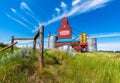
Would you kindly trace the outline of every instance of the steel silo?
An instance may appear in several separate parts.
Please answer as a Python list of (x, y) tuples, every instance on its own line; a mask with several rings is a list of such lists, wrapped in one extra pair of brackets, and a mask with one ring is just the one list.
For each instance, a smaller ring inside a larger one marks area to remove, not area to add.
[(54, 49), (55, 48), (55, 44), (57, 39), (57, 36), (53, 34), (50, 34), (48, 38), (48, 48), (50, 49)]
[(97, 51), (97, 39), (92, 37), (93, 38), (89, 38), (87, 39), (88, 43), (88, 50), (91, 51)]

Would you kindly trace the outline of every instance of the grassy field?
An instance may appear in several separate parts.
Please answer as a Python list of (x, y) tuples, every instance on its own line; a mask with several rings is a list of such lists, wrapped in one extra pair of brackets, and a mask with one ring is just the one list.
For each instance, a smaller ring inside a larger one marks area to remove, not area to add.
[(0, 83), (2, 82), (3, 83), (27, 83), (25, 82), (32, 83), (120, 83), (120, 54), (118, 53), (97, 52), (87, 53), (78, 53), (74, 56), (71, 55), (71, 54), (64, 52), (55, 50), (53, 51), (49, 50), (45, 50), (44, 57), (45, 66), (42, 70), (38, 69), (37, 61), (38, 61), (37, 57), (38, 57), (36, 52), (36, 55), (33, 55), (30, 49), (25, 48), (14, 52), (13, 54), (7, 53), (0, 54)]

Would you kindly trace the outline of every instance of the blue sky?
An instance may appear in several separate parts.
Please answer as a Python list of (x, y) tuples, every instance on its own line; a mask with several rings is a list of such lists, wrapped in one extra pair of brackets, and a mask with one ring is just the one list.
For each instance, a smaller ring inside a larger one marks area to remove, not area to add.
[[(45, 25), (45, 46), (47, 46), (47, 42), (48, 32), (54, 33), (57, 34), (57, 31), (59, 27), (61, 24), (61, 20), (63, 17), (67, 17), (69, 19), (69, 23), (72, 28), (73, 32), (73, 36), (77, 36), (78, 35), (82, 32), (87, 32), (87, 34), (93, 37), (96, 37), (98, 42), (98, 49), (101, 50), (120, 50), (120, 5), (120, 0), (10, 0), (4, 1), (6, 0), (0, 0), (0, 42), (9, 42), (12, 35), (13, 36), (14, 35), (16, 37), (33, 37), (41, 24)], [(26, 43), (31, 41), (19, 41)]]

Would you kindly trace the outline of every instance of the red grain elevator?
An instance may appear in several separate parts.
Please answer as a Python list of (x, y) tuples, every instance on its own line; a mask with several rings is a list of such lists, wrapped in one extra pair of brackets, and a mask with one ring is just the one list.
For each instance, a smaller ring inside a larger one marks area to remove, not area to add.
[(83, 34), (81, 35), (80, 36), (82, 41), (81, 42), (79, 38), (79, 40), (72, 39), (72, 29), (69, 25), (68, 20), (65, 16), (62, 20), (62, 24), (60, 26), (58, 30), (58, 38), (55, 43), (55, 48), (57, 48), (61, 47), (65, 45), (69, 45), (73, 47), (71, 48), (75, 48), (73, 49), (77, 51), (78, 52), (82, 52), (85, 48), (87, 52), (88, 49), (88, 45), (86, 41), (86, 34), (85, 32), (83, 36)]
[(64, 17), (62, 20), (62, 24), (58, 30), (58, 39), (73, 38), (72, 37), (72, 31), (70, 25), (69, 27), (68, 19)]

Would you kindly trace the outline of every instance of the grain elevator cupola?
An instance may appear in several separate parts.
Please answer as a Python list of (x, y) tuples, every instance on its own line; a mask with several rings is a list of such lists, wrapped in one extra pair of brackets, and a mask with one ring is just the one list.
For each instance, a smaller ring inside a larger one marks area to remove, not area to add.
[(62, 20), (62, 24), (58, 30), (58, 39), (73, 38), (72, 37), (72, 30), (70, 26), (69, 27), (68, 19), (64, 17)]

